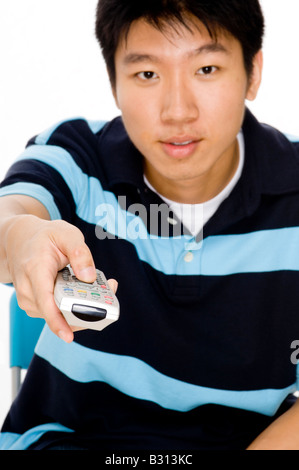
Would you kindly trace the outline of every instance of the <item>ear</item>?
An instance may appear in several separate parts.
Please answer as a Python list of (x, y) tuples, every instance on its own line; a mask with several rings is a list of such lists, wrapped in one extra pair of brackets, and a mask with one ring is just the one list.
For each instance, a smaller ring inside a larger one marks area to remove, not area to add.
[(256, 98), (261, 82), (262, 78), (263, 62), (263, 54), (261, 49), (255, 56), (253, 60), (253, 68), (249, 83), (249, 84), (246, 97), (247, 100), (252, 101)]

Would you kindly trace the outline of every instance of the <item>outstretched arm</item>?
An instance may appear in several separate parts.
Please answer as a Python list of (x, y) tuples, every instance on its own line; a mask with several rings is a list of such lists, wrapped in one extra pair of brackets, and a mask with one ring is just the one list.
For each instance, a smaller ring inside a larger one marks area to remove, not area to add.
[(50, 221), (48, 212), (40, 202), (30, 197), (29, 196), (7, 196), (0, 198), (0, 282), (13, 283), (16, 290), (19, 305), (31, 316), (44, 318), (53, 332), (69, 343), (73, 340), (73, 330), (67, 323), (55, 303), (53, 293), (57, 272), (70, 263), (76, 276), (81, 280), (87, 282), (92, 282), (97, 278), (93, 259), (91, 253), (84, 240), (84, 236), (78, 228), (62, 220)]

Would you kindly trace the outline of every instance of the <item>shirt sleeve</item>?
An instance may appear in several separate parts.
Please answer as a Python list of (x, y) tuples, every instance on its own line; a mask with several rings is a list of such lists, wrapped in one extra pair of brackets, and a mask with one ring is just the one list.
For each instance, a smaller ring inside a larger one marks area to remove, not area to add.
[(62, 219), (72, 223), (79, 206), (85, 205), (88, 198), (90, 180), (95, 171), (95, 166), (97, 159), (97, 144), (96, 135), (106, 123), (101, 121), (89, 122), (80, 118), (72, 120), (57, 124), (29, 141), (25, 150), (10, 168), (0, 186), (0, 197), (7, 195), (17, 194), (30, 196), (40, 201), (48, 211), (52, 220)]

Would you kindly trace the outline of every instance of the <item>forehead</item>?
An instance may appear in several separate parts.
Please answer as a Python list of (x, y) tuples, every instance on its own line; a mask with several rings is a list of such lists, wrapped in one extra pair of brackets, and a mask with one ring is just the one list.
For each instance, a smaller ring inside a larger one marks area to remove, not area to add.
[(187, 51), (200, 50), (203, 52), (221, 52), (231, 54), (236, 49), (241, 50), (241, 43), (225, 30), (218, 28), (212, 36), (203, 23), (193, 16), (184, 24), (174, 21), (168, 23), (164, 22), (158, 27), (149, 23), (145, 19), (140, 19), (132, 23), (126, 35), (121, 37), (116, 53), (116, 59), (119, 58), (128, 63), (135, 57), (137, 61), (139, 56), (151, 55), (151, 50), (160, 56), (164, 54), (174, 56)]

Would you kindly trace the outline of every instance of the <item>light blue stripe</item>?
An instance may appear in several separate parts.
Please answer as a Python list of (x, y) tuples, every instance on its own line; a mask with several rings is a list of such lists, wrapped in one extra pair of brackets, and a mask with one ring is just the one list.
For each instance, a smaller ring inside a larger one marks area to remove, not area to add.
[(199, 406), (211, 403), (253, 411), (273, 416), (286, 396), (295, 391), (296, 386), (292, 385), (284, 389), (273, 389), (249, 391), (241, 391), (220, 390), (203, 387), (184, 382), (165, 375), (156, 370), (144, 362), (136, 358), (128, 356), (121, 356), (92, 350), (75, 343), (67, 344), (54, 335), (46, 326), (36, 347), (36, 354), (44, 359), (72, 380), (82, 383), (87, 383), (97, 381), (106, 383), (125, 394), (134, 398), (153, 402), (164, 408), (184, 412), (189, 411)]
[(74, 200), (79, 204), (78, 211), (82, 210), (83, 204), (82, 202), (80, 206), (80, 201), (88, 202), (89, 177), (78, 167), (69, 153), (63, 149), (59, 147), (47, 145), (35, 145), (27, 148), (20, 156), (17, 161), (25, 159), (34, 159), (42, 162), (48, 165), (57, 171), (62, 176), (73, 195)]
[(286, 133), (285, 135), (284, 133), (285, 137), (287, 137), (288, 140), (295, 143), (296, 141), (298, 144), (299, 140), (299, 137), (291, 134)]
[(34, 159), (42, 162), (48, 165), (57, 171), (65, 181), (71, 192), (76, 205), (76, 211), (79, 217), (89, 223), (94, 223), (97, 204), (105, 202), (107, 198), (116, 200), (113, 194), (104, 192), (98, 178), (90, 177), (86, 174), (78, 167), (69, 153), (63, 149), (59, 147), (47, 145), (35, 145), (27, 148), (20, 156), (17, 161), (25, 159)]
[(141, 218), (121, 209), (115, 196), (110, 192), (104, 191), (99, 181), (95, 178), (87, 175), (77, 166), (69, 153), (63, 149), (58, 147), (37, 145), (27, 148), (20, 158), (34, 158), (46, 163), (56, 169), (62, 176), (70, 189), (77, 207), (77, 214), (83, 220), (98, 227), (103, 227), (110, 234), (125, 239), (134, 245), (140, 259), (149, 264), (155, 269), (169, 275), (204, 275), (208, 276), (227, 275), (241, 273), (268, 272), (286, 270), (299, 270), (298, 242), (299, 238), (299, 227), (294, 227), (272, 230), (261, 231), (238, 235), (212, 236), (204, 239), (203, 243), (197, 245), (198, 250), (193, 250), (193, 262), (187, 263), (183, 260), (189, 245), (193, 239), (189, 236), (168, 238), (149, 235)]
[(53, 197), (51, 193), (46, 189), (44, 187), (37, 184), (24, 182), (21, 182), (10, 185), (6, 187), (0, 188), (0, 197), (8, 195), (17, 195), (15, 194), (24, 195), (29, 195), (34, 198), (38, 200), (45, 206), (49, 213), (51, 219), (54, 220), (61, 219), (61, 215), (56, 205)]
[(22, 435), (14, 433), (4, 432), (0, 434), (0, 450), (23, 450), (28, 449), (29, 446), (36, 442), (46, 433), (51, 431), (58, 432), (66, 432), (70, 433), (74, 431), (57, 423), (48, 423), (36, 427), (29, 430)]
[(299, 270), (299, 257), (298, 253), (299, 239), (299, 227), (293, 227), (280, 229), (254, 232), (247, 234), (208, 237), (203, 243), (202, 252), (202, 274), (207, 276), (211, 275), (218, 276), (240, 273), (267, 272), (286, 270)]
[(89, 120), (87, 121), (86, 121), (89, 127), (94, 134), (98, 133), (102, 128), (106, 125), (107, 121)]

